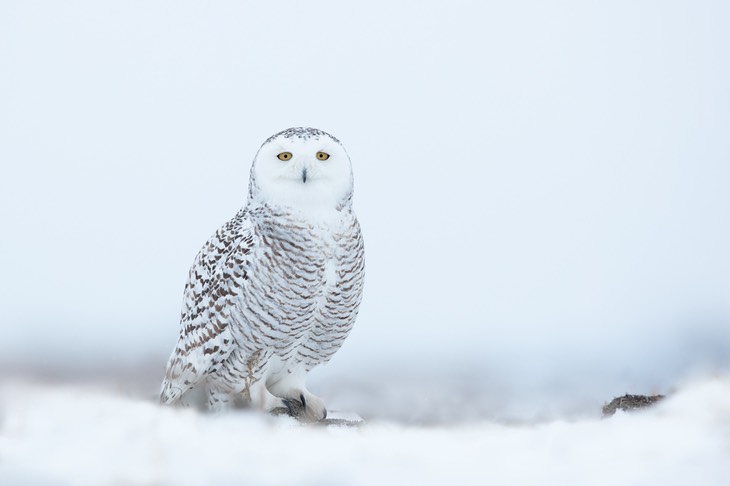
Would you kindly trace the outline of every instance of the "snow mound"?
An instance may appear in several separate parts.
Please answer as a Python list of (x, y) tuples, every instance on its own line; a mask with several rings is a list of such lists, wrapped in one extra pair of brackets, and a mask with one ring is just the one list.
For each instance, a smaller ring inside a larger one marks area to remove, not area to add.
[(172, 409), (97, 388), (18, 382), (0, 384), (0, 484), (52, 485), (149, 484), (177, 485), (232, 484), (415, 484), (593, 484), (721, 485), (730, 477), (730, 377), (717, 377), (691, 383), (653, 408), (632, 413), (618, 412), (610, 419), (587, 419), (515, 426), (484, 422), (448, 427), (411, 427), (390, 423), (370, 423), (359, 428), (304, 426), (289, 418), (264, 416), (251, 412), (236, 412), (213, 416), (186, 410)]

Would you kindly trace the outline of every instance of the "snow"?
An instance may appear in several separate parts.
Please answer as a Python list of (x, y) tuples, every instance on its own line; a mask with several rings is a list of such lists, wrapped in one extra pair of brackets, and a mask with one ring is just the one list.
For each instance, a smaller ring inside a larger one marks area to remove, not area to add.
[(358, 428), (305, 426), (287, 417), (270, 417), (243, 411), (218, 415), (201, 414), (190, 410), (171, 409), (94, 386), (43, 386), (33, 382), (5, 382), (0, 389), (2, 421), (0, 427), (0, 484), (200, 484), (353, 484), (469, 484), (574, 485), (659, 484), (664, 486), (694, 484), (725, 485), (730, 474), (730, 376), (695, 380), (652, 409), (629, 413), (619, 411), (611, 419), (589, 418), (514, 425), (480, 420), (467, 425), (415, 427), (375, 420)]
[[(520, 0), (513, 2), (415, 0), (342, 3), (329, 0), (260, 2), (57, 1), (0, 2), (0, 390), (0, 484), (194, 483), (220, 465), (219, 483), (265, 483), (480, 482), (531, 484), (714, 484), (728, 477), (727, 378), (730, 368), (730, 153), (730, 29), (730, 3), (713, 1), (605, 2)], [(177, 334), (181, 295), (189, 266), (203, 242), (245, 202), (251, 160), (261, 143), (276, 131), (299, 125), (322, 128), (341, 139), (353, 161), (356, 207), (366, 242), (366, 290), (356, 328), (330, 364), (311, 373), (310, 388), (333, 409), (361, 414), (369, 423), (362, 429), (315, 429), (246, 414), (213, 417), (155, 407), (153, 400)], [(596, 416), (604, 402), (626, 393), (672, 395), (655, 410), (601, 420)], [(206, 444), (212, 436), (232, 445), (230, 451)]]

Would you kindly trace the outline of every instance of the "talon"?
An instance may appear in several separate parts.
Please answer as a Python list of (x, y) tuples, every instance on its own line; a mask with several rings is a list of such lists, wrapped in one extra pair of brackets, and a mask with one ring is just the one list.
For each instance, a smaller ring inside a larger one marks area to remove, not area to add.
[(293, 409), (293, 405), (291, 401), (292, 400), (284, 399), (283, 402), (285, 405), (287, 409), (288, 414), (292, 416), (293, 416), (294, 412)]
[(281, 399), (286, 407), (288, 415), (295, 417), (299, 417), (304, 409), (302, 405), (294, 399)]
[(303, 394), (300, 394), (300, 400), (302, 404), (302, 405), (306, 410), (306, 402), (305, 398)]

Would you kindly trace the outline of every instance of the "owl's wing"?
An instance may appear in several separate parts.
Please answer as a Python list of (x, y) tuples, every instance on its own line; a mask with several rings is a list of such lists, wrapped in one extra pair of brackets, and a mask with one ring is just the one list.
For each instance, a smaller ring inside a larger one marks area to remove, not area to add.
[(253, 246), (253, 225), (244, 209), (211, 237), (198, 254), (190, 270), (184, 293), (180, 335), (176, 346), (168, 362), (160, 396), (161, 403), (168, 404), (174, 403), (189, 389), (196, 384), (208, 373), (215, 372), (232, 351), (233, 341), (229, 325), (229, 313), (235, 297), (240, 294), (248, 278), (247, 269)]

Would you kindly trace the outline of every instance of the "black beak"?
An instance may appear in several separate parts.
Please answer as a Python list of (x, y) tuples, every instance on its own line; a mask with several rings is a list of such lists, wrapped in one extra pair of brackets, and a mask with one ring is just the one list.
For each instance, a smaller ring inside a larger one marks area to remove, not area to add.
[(305, 168), (302, 173), (302, 179), (303, 183), (306, 183), (307, 177), (307, 169)]

